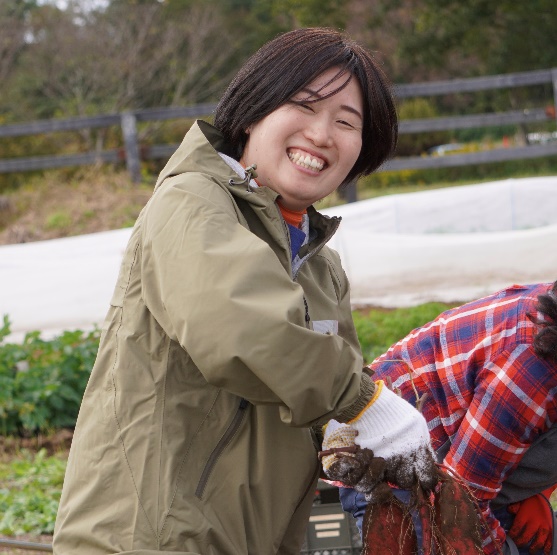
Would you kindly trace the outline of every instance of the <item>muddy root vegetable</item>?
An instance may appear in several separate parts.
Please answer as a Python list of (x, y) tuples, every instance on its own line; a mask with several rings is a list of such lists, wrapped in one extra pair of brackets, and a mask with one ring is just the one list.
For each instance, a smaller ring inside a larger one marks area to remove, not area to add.
[(363, 548), (362, 555), (382, 554), (389, 555), (413, 555), (418, 553), (416, 538), (412, 517), (406, 506), (391, 494), (389, 498), (380, 502), (368, 504), (364, 518), (363, 533)]
[[(477, 555), (483, 553), (481, 545), (480, 521), (473, 498), (466, 488), (456, 479), (439, 467), (437, 484), (433, 490), (427, 490), (418, 484), (411, 489), (411, 500), (409, 504), (405, 504), (392, 495), (373, 496), (369, 503), (364, 516), (363, 529), (364, 550), (362, 555), (381, 554), (411, 555), (419, 552), (427, 555)], [(419, 551), (413, 521), (413, 516), (418, 519), (421, 529), (421, 545)]]
[[(482, 555), (481, 526), (480, 514), (472, 494), (457, 478), (433, 462), (427, 467), (432, 471), (422, 475), (421, 481), (412, 470), (412, 461), (406, 461), (398, 457), (387, 460), (374, 456), (372, 451), (356, 447), (349, 450), (340, 449), (335, 452), (338, 458), (327, 471), (328, 477), (365, 494), (368, 502), (363, 522), (363, 555), (381, 554), (392, 555), (413, 555), (419, 552), (425, 555)], [(390, 487), (395, 477), (406, 477), (399, 485), (410, 491), (410, 502), (406, 504), (393, 495)], [(414, 518), (418, 522), (421, 530), (421, 546), (417, 546), (417, 540)], [(408, 471), (400, 472), (407, 465)], [(327, 451), (320, 455), (332, 454)]]
[(435, 541), (438, 545), (440, 554), (469, 555), (483, 553), (481, 546), (481, 538), (479, 517), (470, 494), (458, 481), (445, 472), (440, 470), (440, 477), (437, 489), (434, 495), (434, 505), (433, 510), (434, 516), (432, 527), (434, 531)]

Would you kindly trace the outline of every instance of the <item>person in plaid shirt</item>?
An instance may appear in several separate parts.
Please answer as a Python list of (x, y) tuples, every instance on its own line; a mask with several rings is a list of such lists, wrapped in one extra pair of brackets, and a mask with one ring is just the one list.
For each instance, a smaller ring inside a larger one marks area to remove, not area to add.
[[(433, 321), (411, 332), (370, 365), (374, 380), (392, 381), (392, 387), (414, 406), (419, 398), (438, 460), (463, 479), (477, 498), (484, 523), (484, 553), (551, 553), (553, 546), (553, 512), (548, 500), (557, 483), (557, 402), (557, 281), (552, 284), (515, 285), (486, 297), (444, 312)], [(360, 525), (366, 505), (364, 494), (342, 487), (340, 494), (344, 509), (354, 515)]]

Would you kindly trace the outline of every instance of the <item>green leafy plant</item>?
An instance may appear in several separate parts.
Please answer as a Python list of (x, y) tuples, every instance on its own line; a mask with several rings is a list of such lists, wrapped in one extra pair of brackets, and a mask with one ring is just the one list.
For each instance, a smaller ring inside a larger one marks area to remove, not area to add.
[[(100, 333), (98, 329), (88, 333), (78, 330), (65, 332), (49, 341), (42, 339), (38, 331), (28, 333), (21, 344), (4, 343), (10, 331), (9, 319), (6, 315), (0, 331), (0, 435), (29, 436), (75, 425), (81, 401), (97, 352)], [(433, 319), (450, 306), (442, 303), (428, 303), (417, 307), (389, 310), (376, 309), (365, 311), (357, 311), (353, 313), (355, 324), (366, 362), (370, 362), (413, 329)]]
[(3, 326), (0, 330), (0, 435), (29, 435), (54, 429), (74, 426), (82, 396), (97, 353), (100, 332), (96, 329), (86, 334), (82, 330), (66, 331), (49, 341), (43, 340), (38, 331), (28, 333), (21, 344), (4, 343), (10, 329), (8, 317), (4, 316)]
[[(53, 428), (58, 425), (73, 426), (79, 403), (97, 351), (99, 332), (95, 331), (88, 334), (78, 331), (66, 332), (50, 341), (41, 340), (38, 332), (29, 333), (22, 345), (3, 343), (10, 331), (8, 318), (4, 317), (3, 325), (0, 329), (0, 412), (4, 429), (32, 431), (40, 429), (39, 420)], [(43, 448), (35, 455), (27, 451), (21, 451), (8, 462), (0, 463), (0, 533), (8, 536), (48, 534), (52, 533), (61, 492), (66, 463), (64, 453), (49, 457)], [(357, 310), (353, 314), (356, 328), (366, 361), (370, 362), (414, 329), (430, 321), (452, 305), (441, 303), (429, 303), (410, 308)], [(52, 407), (60, 406), (63, 415), (52, 416)], [(37, 406), (44, 402), (49, 409), (38, 410)], [(557, 496), (552, 497), (553, 506), (557, 509)], [(66, 387), (57, 387), (62, 379)], [(18, 418), (21, 411), (25, 417)], [(28, 360), (28, 369), (23, 363)]]
[(11, 536), (26, 534), (38, 535), (43, 534), (49, 534), (53, 532), (66, 466), (66, 462), (64, 456), (48, 456), (44, 449), (35, 454), (28, 452), (22, 452), (20, 457), (8, 463), (0, 464), (0, 534)]

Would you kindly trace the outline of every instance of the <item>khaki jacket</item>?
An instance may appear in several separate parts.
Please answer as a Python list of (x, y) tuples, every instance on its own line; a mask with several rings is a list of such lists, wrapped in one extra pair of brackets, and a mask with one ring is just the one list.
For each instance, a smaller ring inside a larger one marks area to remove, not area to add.
[(305, 261), (293, 278), (288, 231), (276, 205), (276, 193), (265, 187), (250, 192), (245, 184), (230, 184), (241, 180), (216, 151), (227, 153), (218, 131), (202, 121), (194, 125), (161, 174), (155, 192), (138, 218), (124, 256), (118, 280), (103, 327), (99, 352), (84, 397), (74, 434), (54, 536), (54, 553), (61, 555), (151, 554), (166, 553), (216, 555), (298, 554), (311, 507), (318, 471), (315, 442), (309, 426), (341, 413), (357, 413), (370, 397), (362, 393), (362, 357), (351, 317), (348, 284), (337, 254), (323, 245), (338, 227), (338, 219), (325, 217), (310, 208), (310, 222), (315, 236), (300, 254)]

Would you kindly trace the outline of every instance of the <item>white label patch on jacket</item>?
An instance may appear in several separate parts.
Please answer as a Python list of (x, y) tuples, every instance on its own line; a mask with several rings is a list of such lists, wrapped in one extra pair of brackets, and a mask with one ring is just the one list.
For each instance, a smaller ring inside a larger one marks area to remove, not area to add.
[(314, 331), (325, 334), (332, 335), (338, 335), (338, 320), (318, 320), (316, 321), (312, 321), (312, 326)]

